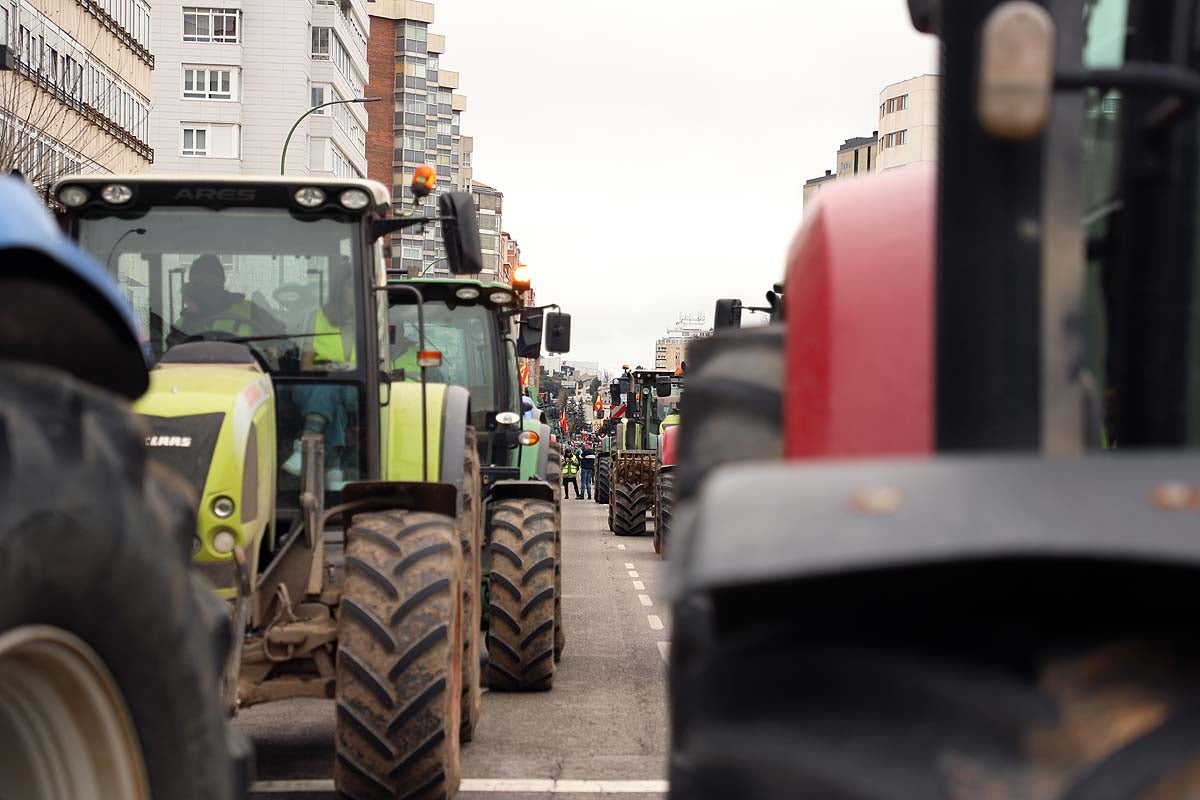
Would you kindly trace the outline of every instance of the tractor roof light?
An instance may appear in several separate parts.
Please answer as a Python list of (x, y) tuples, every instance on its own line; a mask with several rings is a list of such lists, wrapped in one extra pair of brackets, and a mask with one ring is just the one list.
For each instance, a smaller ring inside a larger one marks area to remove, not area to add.
[(517, 413), (510, 411), (504, 411), (496, 414), (495, 419), (498, 424), (509, 426), (518, 424), (522, 418)]
[(489, 294), (488, 298), (491, 303), (498, 305), (506, 305), (512, 303), (514, 300), (513, 295), (507, 292), (501, 291), (494, 291)]
[(432, 193), (436, 185), (437, 175), (436, 170), (432, 166), (425, 164), (416, 168), (410, 187), (414, 197), (419, 199), (427, 196)]
[(465, 286), (458, 288), (455, 292), (455, 297), (461, 300), (477, 300), (481, 294), (477, 288), (470, 286)]
[(531, 283), (531, 278), (529, 268), (525, 265), (521, 263), (513, 272), (511, 278), (511, 284), (514, 290), (521, 292), (529, 290)]
[(439, 367), (442, 363), (442, 356), (441, 352), (434, 350), (423, 350), (418, 352), (417, 362), (419, 367)]
[(325, 192), (319, 188), (315, 187), (305, 187), (295, 191), (294, 198), (296, 203), (305, 208), (311, 209), (318, 207), (324, 203), (326, 199)]
[(540, 439), (539, 435), (534, 431), (527, 430), (520, 433), (517, 438), (519, 444), (523, 446), (529, 446), (537, 444)]
[(371, 200), (369, 195), (365, 191), (355, 188), (344, 190), (340, 195), (339, 200), (342, 206), (350, 210), (356, 211), (364, 209), (369, 205)]
[(122, 205), (128, 203), (133, 197), (133, 191), (128, 185), (122, 184), (108, 184), (101, 189), (100, 196), (107, 203), (114, 205)]
[(58, 197), (59, 202), (65, 207), (74, 208), (82, 206), (89, 200), (90, 196), (86, 189), (75, 185), (67, 186), (60, 190)]

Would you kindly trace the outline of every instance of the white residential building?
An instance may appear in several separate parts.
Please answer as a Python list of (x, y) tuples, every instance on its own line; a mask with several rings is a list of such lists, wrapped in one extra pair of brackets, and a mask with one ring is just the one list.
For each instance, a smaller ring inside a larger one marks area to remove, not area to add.
[[(367, 46), (369, 23), (366, 0), (215, 0), (213, 5), (201, 6), (179, 0), (156, 0), (153, 17), (153, 41), (156, 51), (150, 133), (155, 152), (154, 171), (278, 174), (284, 143), (293, 124), (311, 107), (334, 100), (362, 98), (368, 77)], [(367, 112), (361, 103), (330, 106), (303, 119), (288, 144), (286, 170), (288, 174), (360, 177), (367, 175), (366, 146)]]
[(939, 111), (938, 106), (939, 76), (927, 74), (889, 85), (882, 90), (879, 96), (879, 125), (876, 170), (881, 171), (918, 162), (936, 162), (937, 156)]
[(148, 133), (152, 70), (156, 62), (151, 50), (151, 5), (145, 0), (0, 0), (0, 43), (7, 46), (12, 69), (0, 70), (0, 174), (16, 169), (41, 190), (65, 174), (80, 172), (140, 172), (148, 168), (154, 156)]

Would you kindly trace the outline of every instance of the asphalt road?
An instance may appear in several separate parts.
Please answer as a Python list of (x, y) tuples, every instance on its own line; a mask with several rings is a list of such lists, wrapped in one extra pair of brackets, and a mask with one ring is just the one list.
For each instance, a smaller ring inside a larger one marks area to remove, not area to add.
[[(563, 559), (563, 610), (567, 641), (551, 692), (526, 695), (484, 693), (481, 723), (474, 741), (464, 747), (462, 759), (463, 784), (459, 796), (484, 800), (531, 800), (535, 798), (607, 798), (615, 794), (630, 799), (665, 797), (667, 730), (665, 667), (671, 626), (666, 606), (664, 564), (653, 552), (650, 538), (615, 537), (606, 528), (607, 508), (587, 500), (564, 500)], [(331, 701), (297, 700), (250, 708), (239, 717), (238, 726), (254, 739), (258, 756), (258, 780), (252, 800), (323, 800), (332, 799), (333, 709)]]

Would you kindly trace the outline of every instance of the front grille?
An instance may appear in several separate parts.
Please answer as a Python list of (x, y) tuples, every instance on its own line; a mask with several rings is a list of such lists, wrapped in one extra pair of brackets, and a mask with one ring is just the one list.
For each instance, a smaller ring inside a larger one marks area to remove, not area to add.
[(225, 415), (221, 412), (175, 417), (143, 416), (150, 429), (150, 434), (146, 440), (148, 452), (153, 459), (178, 473), (201, 493), (205, 486), (215, 446)]

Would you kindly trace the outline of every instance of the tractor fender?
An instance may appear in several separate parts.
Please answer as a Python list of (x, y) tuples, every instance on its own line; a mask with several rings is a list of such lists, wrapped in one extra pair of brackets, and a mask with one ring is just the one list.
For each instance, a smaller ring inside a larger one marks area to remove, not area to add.
[(343, 526), (348, 530), (351, 513), (360, 513), (371, 508), (427, 512), (440, 514), (450, 517), (457, 517), (458, 511), (460, 490), (452, 484), (431, 482), (401, 481), (366, 481), (348, 483), (343, 491), (344, 504), (357, 504), (361, 500), (369, 508), (356, 507), (345, 515)]
[(659, 461), (661, 466), (672, 466), (677, 463), (676, 453), (677, 451), (678, 425), (672, 425), (663, 429), (662, 433), (659, 439)]
[(463, 446), (466, 439), (466, 429), (469, 419), (470, 394), (468, 390), (460, 386), (447, 386), (442, 413), (440, 473), (440, 481), (455, 486), (458, 494), (458, 501), (460, 508), (463, 500), (464, 460)]
[(492, 484), (489, 494), (490, 501), (506, 499), (534, 499), (555, 502), (554, 489), (548, 482), (541, 480), (501, 480)]
[(132, 400), (142, 395), (148, 386), (148, 370), (142, 334), (133, 310), (102, 266), (67, 239), (27, 185), (17, 177), (0, 178), (0, 258), (5, 263), (0, 285), (5, 297), (4, 334), (0, 338), (0, 359), (54, 367), (86, 382)]

